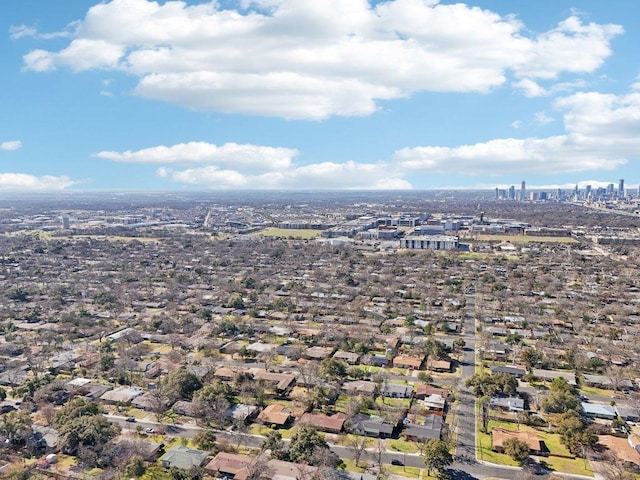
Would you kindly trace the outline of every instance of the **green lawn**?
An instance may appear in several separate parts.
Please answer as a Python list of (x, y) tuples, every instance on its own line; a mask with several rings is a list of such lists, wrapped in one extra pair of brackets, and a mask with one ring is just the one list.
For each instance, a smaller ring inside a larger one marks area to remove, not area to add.
[(580, 388), (580, 392), (587, 395), (591, 394), (592, 395), (596, 395), (610, 397), (615, 393), (613, 390), (604, 389), (595, 387), (587, 386), (583, 386), (581, 387)]
[[(587, 462), (580, 458), (575, 459), (554, 457), (549, 457), (536, 457), (540, 462), (544, 462), (551, 469), (559, 472), (590, 476), (594, 476)], [(478, 457), (482, 460), (498, 464), (511, 465), (515, 466), (517, 463), (506, 455), (491, 451), (491, 435), (483, 433), (479, 430), (480, 421), (478, 421)], [(524, 425), (520, 425), (520, 431), (534, 431), (545, 444), (550, 452), (563, 455), (570, 455), (568, 449), (561, 443), (559, 435), (543, 430)], [(489, 430), (495, 427), (508, 428), (506, 429), (515, 430), (515, 425), (511, 423), (492, 420), (489, 423)]]
[(412, 442), (401, 440), (390, 440), (388, 447), (390, 450), (399, 452), (404, 453), (418, 453), (419, 450), (417, 446)]

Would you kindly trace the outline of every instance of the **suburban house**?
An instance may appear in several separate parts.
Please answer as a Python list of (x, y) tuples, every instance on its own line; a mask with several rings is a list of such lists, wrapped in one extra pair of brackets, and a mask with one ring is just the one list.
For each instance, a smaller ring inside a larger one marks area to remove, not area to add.
[(397, 355), (393, 360), (393, 366), (395, 367), (412, 369), (416, 370), (420, 370), (423, 366), (425, 358), (424, 355), (417, 357), (406, 355)]
[(188, 470), (195, 467), (200, 467), (208, 457), (208, 452), (188, 448), (181, 445), (176, 445), (168, 450), (165, 454), (161, 456), (159, 460), (162, 465), (167, 468), (174, 467), (181, 469)]
[(256, 421), (267, 425), (273, 425), (277, 427), (285, 427), (292, 419), (291, 413), (283, 404), (273, 404), (268, 406), (257, 416)]
[(362, 414), (357, 414), (350, 420), (350, 432), (357, 435), (363, 435), (376, 438), (388, 438), (392, 436), (395, 426), (388, 422), (384, 421), (381, 417)]
[(304, 413), (298, 421), (298, 425), (304, 425), (313, 427), (321, 431), (329, 433), (339, 433), (342, 431), (347, 415), (343, 413), (337, 413), (331, 416), (320, 414)]
[(492, 450), (500, 453), (504, 453), (504, 442), (510, 438), (514, 438), (524, 442), (529, 446), (530, 453), (536, 455), (546, 455), (542, 442), (534, 432), (507, 430), (509, 429), (494, 427), (491, 432), (492, 442)]
[(505, 411), (516, 412), (520, 412), (524, 411), (524, 399), (517, 397), (492, 397), (490, 400), (490, 407), (493, 408)]

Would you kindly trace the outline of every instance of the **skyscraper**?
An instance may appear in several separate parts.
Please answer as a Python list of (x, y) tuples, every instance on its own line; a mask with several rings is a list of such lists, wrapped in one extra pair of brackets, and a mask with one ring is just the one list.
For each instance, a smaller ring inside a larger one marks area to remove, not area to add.
[(509, 199), (511, 200), (515, 200), (515, 186), (513, 185), (512, 184), (509, 188)]
[(525, 201), (526, 199), (526, 185), (524, 179), (521, 183), (521, 187), (520, 198), (521, 201)]
[(618, 196), (620, 197), (624, 197), (625, 193), (624, 188), (624, 179), (620, 179), (619, 181), (618, 192)]

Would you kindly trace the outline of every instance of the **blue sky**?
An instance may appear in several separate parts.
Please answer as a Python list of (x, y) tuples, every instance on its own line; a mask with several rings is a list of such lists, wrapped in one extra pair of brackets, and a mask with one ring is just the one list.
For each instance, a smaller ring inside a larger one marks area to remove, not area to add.
[(640, 40), (640, 2), (624, 0), (536, 1), (478, 0), (461, 3), (432, 0), (222, 0), (218, 1), (76, 0), (13, 0), (0, 3), (0, 190), (155, 190), (492, 188), (525, 182), (532, 188), (608, 183), (623, 177), (630, 188), (640, 183), (640, 62), (636, 53)]

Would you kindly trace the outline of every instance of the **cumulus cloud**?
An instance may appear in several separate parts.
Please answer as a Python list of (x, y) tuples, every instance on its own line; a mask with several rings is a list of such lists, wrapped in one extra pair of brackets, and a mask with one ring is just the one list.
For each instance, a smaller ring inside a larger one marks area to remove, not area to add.
[(0, 143), (0, 150), (9, 151), (14, 151), (20, 149), (22, 146), (22, 142), (18, 140), (15, 140), (11, 141), (5, 141)]
[(17, 191), (30, 190), (46, 191), (55, 190), (61, 190), (70, 187), (76, 183), (66, 176), (50, 176), (48, 175), (39, 177), (27, 174), (19, 173), (0, 173), (0, 190), (13, 190)]
[[(626, 95), (617, 95), (590, 92), (576, 94), (556, 100), (555, 106), (563, 115), (565, 134), (542, 138), (503, 138), (475, 144), (452, 147), (432, 146), (422, 146), (401, 149), (394, 154), (393, 159), (399, 169), (406, 171), (454, 172), (464, 172), (471, 175), (496, 175), (525, 172), (547, 174), (593, 170), (611, 170), (631, 160), (637, 161), (640, 157), (640, 138), (637, 134), (640, 129), (640, 92), (633, 92)], [(539, 117), (546, 121), (547, 116)]]
[(111, 151), (104, 151), (94, 154), (95, 157), (112, 160), (119, 162), (138, 163), (183, 164), (200, 164), (205, 163), (233, 167), (241, 171), (267, 171), (285, 169), (291, 165), (291, 159), (298, 155), (298, 151), (294, 149), (243, 144), (229, 143), (219, 146), (204, 142), (191, 142), (178, 144), (171, 146), (157, 146), (134, 151), (117, 152)]
[(349, 189), (384, 190), (412, 189), (412, 185), (397, 172), (394, 172), (389, 164), (367, 164), (350, 161), (342, 163), (327, 162), (293, 167), (288, 169), (260, 174), (243, 174), (233, 169), (221, 169), (215, 166), (209, 166), (175, 171), (165, 168), (158, 169), (157, 174), (163, 177), (168, 177), (175, 182), (210, 189), (263, 189), (286, 190), (301, 189), (324, 190)]
[(26, 68), (36, 71), (49, 71), (63, 66), (77, 72), (93, 69), (125, 71), (139, 79), (133, 92), (145, 98), (158, 99), (194, 109), (316, 120), (334, 116), (368, 115), (379, 109), (379, 101), (407, 97), (419, 91), (487, 92), (504, 84), (509, 76), (516, 78), (516, 88), (531, 96), (546, 94), (550, 87), (542, 87), (536, 82), (553, 80), (563, 73), (593, 73), (611, 53), (610, 40), (622, 32), (621, 26), (584, 23), (573, 15), (548, 32), (527, 36), (526, 27), (512, 16), (501, 16), (489, 10), (458, 4), (441, 4), (436, 0), (392, 0), (373, 5), (367, 0), (241, 0), (239, 10), (227, 9), (216, 1), (192, 5), (179, 1), (114, 0), (94, 5), (75, 27), (74, 38), (62, 51), (34, 50), (23, 56)]

